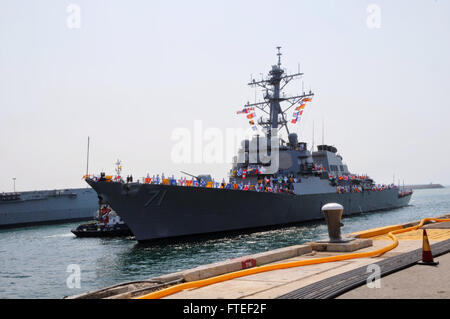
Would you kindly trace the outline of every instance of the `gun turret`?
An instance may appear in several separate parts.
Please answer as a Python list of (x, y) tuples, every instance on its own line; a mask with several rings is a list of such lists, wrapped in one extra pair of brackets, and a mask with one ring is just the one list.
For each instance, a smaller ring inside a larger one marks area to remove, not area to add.
[(212, 181), (211, 175), (199, 175), (197, 176), (183, 171), (179, 171), (182, 173), (186, 175), (190, 176), (194, 178), (199, 182), (203, 180), (203, 181), (208, 182)]

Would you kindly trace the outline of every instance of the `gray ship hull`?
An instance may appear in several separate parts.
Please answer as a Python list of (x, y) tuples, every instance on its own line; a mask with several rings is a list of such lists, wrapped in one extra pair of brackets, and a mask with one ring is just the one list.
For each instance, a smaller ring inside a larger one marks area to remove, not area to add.
[(92, 189), (86, 188), (78, 189), (56, 190), (46, 191), (36, 191), (22, 192), (19, 200), (9, 201), (0, 201), (0, 228), (7, 228), (43, 224), (49, 224), (94, 219), (98, 206), (98, 198), (96, 193)]
[(397, 188), (381, 191), (339, 194), (335, 193), (295, 195), (291, 194), (190, 187), (149, 184), (125, 184), (109, 182), (95, 182), (91, 180), (87, 180), (97, 193), (104, 203), (108, 203), (121, 217), (130, 228), (138, 241), (144, 241), (167, 238), (232, 231), (240, 231), (256, 228), (273, 227), (301, 222), (323, 219), (321, 208), (324, 204), (331, 202), (341, 203), (344, 207), (344, 215), (397, 208), (408, 205), (411, 195), (399, 197)]

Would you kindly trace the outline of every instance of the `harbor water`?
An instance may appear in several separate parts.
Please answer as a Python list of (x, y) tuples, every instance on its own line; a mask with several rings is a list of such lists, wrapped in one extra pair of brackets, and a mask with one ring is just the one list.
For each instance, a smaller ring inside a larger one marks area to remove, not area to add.
[[(271, 230), (178, 242), (143, 245), (130, 238), (77, 238), (69, 231), (80, 224), (80, 222), (45, 226), (38, 226), (0, 230), (0, 298), (59, 298), (99, 289), (127, 281), (141, 280), (231, 258), (327, 238), (327, 227), (324, 220)], [(450, 188), (437, 189), (415, 190), (409, 206), (393, 210), (362, 214), (344, 218), (342, 234), (383, 226), (402, 223), (440, 215), (450, 212)], [(74, 281), (74, 274), (80, 280)]]

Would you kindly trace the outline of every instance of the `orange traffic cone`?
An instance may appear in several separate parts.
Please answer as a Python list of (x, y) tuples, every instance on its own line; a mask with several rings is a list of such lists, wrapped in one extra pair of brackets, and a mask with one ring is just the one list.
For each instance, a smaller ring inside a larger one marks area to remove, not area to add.
[(434, 266), (439, 264), (439, 261), (435, 262), (432, 255), (431, 248), (429, 243), (427, 234), (426, 229), (423, 229), (423, 244), (422, 257), (422, 261), (419, 261), (418, 264), (423, 265), (432, 265)]

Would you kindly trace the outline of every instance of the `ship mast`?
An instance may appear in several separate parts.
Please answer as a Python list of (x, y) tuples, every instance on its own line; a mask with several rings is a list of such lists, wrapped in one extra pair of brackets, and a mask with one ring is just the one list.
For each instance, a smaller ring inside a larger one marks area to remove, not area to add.
[(116, 168), (115, 166), (116, 175), (120, 177), (121, 176), (122, 168), (121, 163), (122, 163), (118, 158), (117, 161), (115, 164)]
[[(244, 107), (255, 107), (269, 115), (269, 118), (265, 120), (261, 118), (257, 123), (265, 129), (269, 138), (274, 130), (277, 132), (278, 129), (286, 128), (287, 133), (289, 134), (288, 123), (286, 116), (287, 111), (300, 102), (304, 97), (311, 97), (314, 95), (311, 91), (307, 94), (304, 92), (300, 95), (289, 97), (285, 97), (282, 91), (290, 81), (297, 77), (302, 76), (304, 73), (298, 73), (287, 75), (281, 67), (281, 48), (279, 45), (277, 48), (278, 63), (272, 66), (272, 68), (268, 75), (268, 79), (263, 79), (259, 81), (252, 79), (248, 85), (252, 87), (260, 87), (265, 90), (264, 101), (250, 104), (249, 102)], [(283, 110), (282, 106), (283, 101), (286, 105)]]

